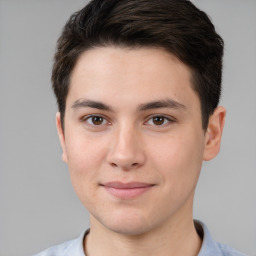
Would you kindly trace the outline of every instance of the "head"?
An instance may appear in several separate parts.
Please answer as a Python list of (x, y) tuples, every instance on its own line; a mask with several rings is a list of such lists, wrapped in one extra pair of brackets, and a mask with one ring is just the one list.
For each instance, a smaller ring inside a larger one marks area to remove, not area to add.
[(175, 229), (181, 226), (186, 230), (186, 225), (192, 222), (192, 206), (194, 193), (203, 160), (210, 160), (218, 153), (225, 114), (225, 110), (217, 106), (219, 101), (221, 80), (221, 64), (223, 43), (207, 16), (196, 8), (188, 1), (178, 0), (174, 1), (140, 0), (95, 0), (70, 18), (59, 40), (52, 76), (53, 86), (59, 105), (59, 112), (57, 116), (57, 127), (63, 151), (63, 160), (68, 164), (72, 183), (80, 199), (89, 211), (94, 224), (120, 233), (136, 235), (171, 226)]
[(151, 0), (94, 0), (81, 10), (73, 14), (65, 26), (58, 42), (54, 63), (52, 75), (52, 83), (61, 116), (62, 124), (65, 116), (66, 100), (69, 91), (71, 74), (78, 60), (82, 53), (96, 47), (101, 47), (114, 46), (126, 48), (136, 48), (151, 47), (163, 49), (176, 57), (190, 69), (192, 87), (200, 99), (202, 120), (202, 128), (206, 130), (210, 116), (218, 105), (221, 92), (223, 41), (220, 36), (216, 33), (214, 26), (206, 14), (198, 9), (189, 0), (165, 0), (161, 1)]

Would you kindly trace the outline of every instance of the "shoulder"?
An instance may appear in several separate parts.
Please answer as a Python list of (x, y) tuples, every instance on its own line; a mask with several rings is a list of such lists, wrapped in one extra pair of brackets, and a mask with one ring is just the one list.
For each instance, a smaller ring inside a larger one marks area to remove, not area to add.
[(76, 256), (85, 256), (83, 248), (83, 243), (84, 237), (88, 234), (89, 230), (88, 230), (84, 232), (76, 239), (71, 240), (60, 244), (49, 248), (37, 254), (32, 255), (34, 256), (71, 256), (69, 255)]
[(68, 250), (70, 250), (70, 248), (72, 248), (76, 240), (72, 240), (65, 242), (55, 246), (53, 246), (37, 254), (33, 255), (34, 256), (50, 256), (65, 255)]
[(246, 255), (240, 252), (229, 246), (228, 245), (216, 242), (216, 245), (219, 249), (222, 254), (220, 255), (227, 256), (246, 256)]

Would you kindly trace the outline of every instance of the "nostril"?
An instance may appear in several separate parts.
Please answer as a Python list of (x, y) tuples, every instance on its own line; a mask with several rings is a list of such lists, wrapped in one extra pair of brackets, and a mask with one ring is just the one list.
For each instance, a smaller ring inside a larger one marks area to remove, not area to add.
[(139, 163), (130, 163), (132, 164), (126, 163), (127, 164), (123, 163), (118, 163), (120, 164), (113, 162), (110, 163), (111, 167), (117, 168), (118, 167), (122, 168), (124, 170), (129, 170), (135, 168), (137, 168), (139, 165)]

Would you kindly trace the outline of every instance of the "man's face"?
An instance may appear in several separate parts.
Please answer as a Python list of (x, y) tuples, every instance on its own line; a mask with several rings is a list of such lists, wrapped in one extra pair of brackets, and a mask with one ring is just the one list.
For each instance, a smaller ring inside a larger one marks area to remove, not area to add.
[(57, 114), (57, 123), (63, 150), (63, 159), (68, 165), (73, 186), (81, 201), (90, 213), (92, 221), (109, 229), (125, 234), (139, 234), (153, 230), (167, 224), (171, 225), (192, 218), (192, 207), (194, 191), (199, 175), (203, 159), (208, 158), (207, 153), (208, 133), (203, 131), (199, 98), (192, 89), (189, 69), (177, 59), (163, 50), (150, 48), (130, 49), (111, 47), (103, 47), (87, 51), (82, 54), (76, 65), (71, 77), (70, 89), (67, 98), (64, 124), (65, 132), (63, 136), (60, 124), (60, 118)]

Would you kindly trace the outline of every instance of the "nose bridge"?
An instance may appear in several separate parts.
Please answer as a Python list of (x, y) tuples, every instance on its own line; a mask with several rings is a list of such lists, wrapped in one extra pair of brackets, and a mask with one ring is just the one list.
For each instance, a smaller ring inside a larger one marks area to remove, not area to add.
[(113, 136), (108, 158), (109, 163), (113, 166), (117, 166), (123, 169), (128, 169), (132, 168), (137, 167), (143, 164), (145, 160), (145, 156), (143, 150), (141, 136), (138, 130), (136, 127), (124, 123), (117, 128)]

